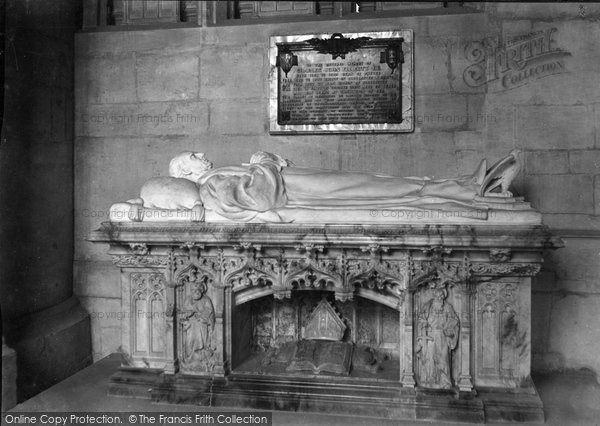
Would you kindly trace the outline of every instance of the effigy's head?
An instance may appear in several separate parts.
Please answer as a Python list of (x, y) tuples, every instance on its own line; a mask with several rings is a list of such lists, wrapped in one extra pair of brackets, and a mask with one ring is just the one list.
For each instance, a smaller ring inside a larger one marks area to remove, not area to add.
[(189, 151), (186, 151), (181, 153), (172, 159), (169, 165), (169, 175), (178, 178), (184, 178), (195, 182), (205, 173), (213, 167), (212, 162), (206, 159), (204, 153), (197, 153)]

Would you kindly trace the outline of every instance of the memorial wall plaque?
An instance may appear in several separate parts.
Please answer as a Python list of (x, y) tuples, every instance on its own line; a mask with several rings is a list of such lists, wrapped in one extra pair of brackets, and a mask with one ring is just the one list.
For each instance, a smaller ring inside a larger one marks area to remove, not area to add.
[(399, 31), (281, 36), (275, 36), (270, 38), (270, 133), (284, 133), (409, 132), (414, 130), (413, 109), (413, 51), (411, 30), (397, 30)]

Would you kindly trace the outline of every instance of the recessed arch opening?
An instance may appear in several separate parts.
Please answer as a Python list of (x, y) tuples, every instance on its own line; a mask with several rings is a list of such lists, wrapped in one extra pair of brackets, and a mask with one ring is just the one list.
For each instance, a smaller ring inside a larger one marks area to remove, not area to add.
[[(368, 289), (356, 288), (352, 300), (338, 301), (334, 289), (303, 289), (292, 290), (289, 297), (276, 298), (279, 294), (269, 287), (257, 287), (234, 291), (234, 307), (232, 315), (233, 372), (245, 374), (300, 375), (339, 375), (359, 378), (398, 381), (401, 331), (401, 307), (397, 298)], [(330, 343), (326, 340), (306, 339), (304, 333), (311, 315), (322, 300), (326, 300), (346, 326), (340, 343)], [(330, 368), (322, 367), (328, 360), (328, 352), (333, 365), (348, 356), (348, 369), (336, 365)], [(300, 356), (304, 356), (309, 367), (304, 370), (293, 370)], [(352, 348), (349, 355), (344, 355), (348, 347)], [(310, 355), (304, 353), (308, 344)]]

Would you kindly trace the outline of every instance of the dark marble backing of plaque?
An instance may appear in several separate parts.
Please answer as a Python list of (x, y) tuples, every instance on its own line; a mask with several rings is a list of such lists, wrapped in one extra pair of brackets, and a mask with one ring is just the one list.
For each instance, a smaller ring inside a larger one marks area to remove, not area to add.
[[(341, 54), (316, 47), (314, 41), (323, 42), (337, 35), (325, 34), (282, 36), (271, 36), (269, 59), (270, 63), (270, 132), (276, 133), (410, 132), (414, 130), (413, 97), (413, 35), (411, 30), (337, 34), (339, 43), (355, 44), (355, 48)], [(404, 58), (390, 66), (385, 58), (392, 45), (400, 49), (396, 57)], [(282, 70), (281, 52), (295, 59)]]

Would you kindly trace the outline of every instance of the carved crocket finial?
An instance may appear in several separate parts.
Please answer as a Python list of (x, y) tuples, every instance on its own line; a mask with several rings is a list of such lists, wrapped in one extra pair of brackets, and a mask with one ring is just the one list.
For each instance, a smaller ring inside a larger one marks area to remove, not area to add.
[(432, 260), (438, 260), (442, 259), (443, 255), (452, 253), (452, 249), (450, 248), (445, 247), (441, 246), (434, 246), (430, 247), (427, 247), (422, 249), (422, 251), (425, 255), (430, 256), (434, 259)]
[(187, 251), (189, 258), (196, 257), (197, 259), (200, 258), (200, 252), (206, 248), (203, 244), (199, 244), (194, 242), (185, 242), (178, 247), (183, 250)]
[(203, 244), (199, 244), (195, 242), (185, 242), (179, 246), (179, 248), (184, 249), (190, 250), (195, 249), (203, 250), (205, 246)]
[(387, 247), (383, 247), (378, 244), (374, 243), (366, 246), (361, 246), (360, 249), (363, 252), (377, 253), (378, 252), (386, 252), (390, 249)]
[(301, 245), (297, 245), (294, 247), (297, 251), (304, 252), (307, 261), (315, 260), (317, 252), (322, 253), (324, 249), (324, 245), (319, 245), (312, 243), (305, 243)]
[(255, 244), (251, 242), (245, 241), (240, 241), (239, 244), (234, 245), (233, 248), (234, 250), (243, 251), (252, 251), (259, 252), (262, 250), (262, 246), (259, 244)]
[(295, 246), (295, 249), (299, 251), (305, 251), (316, 252), (314, 251), (322, 252), (324, 249), (324, 245), (319, 245), (312, 243), (303, 243), (305, 244)]

